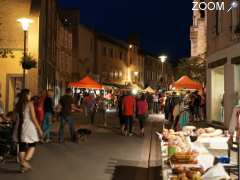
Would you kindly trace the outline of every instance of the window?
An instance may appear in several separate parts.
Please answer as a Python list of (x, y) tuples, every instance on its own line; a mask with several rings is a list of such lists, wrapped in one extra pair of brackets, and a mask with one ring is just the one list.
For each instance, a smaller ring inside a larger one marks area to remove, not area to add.
[(119, 78), (118, 73), (116, 70), (114, 74), (116, 79), (118, 79)]
[(122, 71), (119, 71), (119, 77), (121, 80), (123, 75)]
[(113, 79), (114, 73), (112, 72), (110, 72), (110, 78)]
[(93, 39), (90, 39), (90, 52), (94, 51), (93, 50)]
[[(200, 16), (201, 18), (205, 18), (205, 10), (201, 10), (205, 8), (204, 6), (206, 5), (202, 4), (199, 6), (203, 6), (199, 9), (201, 9), (200, 12)], [(200, 0), (200, 4), (202, 2), (204, 2), (204, 0)]]
[(109, 48), (109, 57), (113, 58), (113, 48)]
[(103, 50), (103, 56), (107, 56), (107, 49), (104, 45)]
[(232, 32), (236, 32), (235, 31), (237, 27), (240, 23), (240, 9), (238, 8), (233, 8), (232, 11)]
[(121, 61), (122, 59), (122, 52), (120, 50), (119, 57)]
[(221, 23), (222, 19), (222, 12), (221, 11), (217, 11), (216, 9), (215, 13), (215, 17), (216, 21), (215, 28), (216, 35), (219, 35), (221, 32), (222, 28), (221, 24), (222, 25)]
[(224, 121), (224, 109), (223, 105), (224, 101), (223, 102), (224, 94), (224, 73), (224, 66), (220, 66), (211, 70), (211, 87), (215, 87), (211, 89), (211, 119), (215, 121), (225, 122)]

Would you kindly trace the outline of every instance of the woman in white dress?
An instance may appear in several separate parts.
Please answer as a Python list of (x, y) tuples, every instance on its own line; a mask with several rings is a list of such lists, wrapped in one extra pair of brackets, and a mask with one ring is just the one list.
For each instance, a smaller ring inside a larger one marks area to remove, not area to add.
[(31, 94), (29, 90), (27, 89), (23, 89), (19, 97), (19, 99), (16, 105), (16, 112), (19, 118), (18, 134), (19, 150), (19, 157), (21, 169), (21, 173), (26, 171), (31, 170), (31, 166), (28, 161), (33, 157), (35, 151), (36, 143), (37, 142), (39, 141), (39, 137), (43, 137), (42, 136), (43, 133), (39, 124), (36, 117), (33, 104), (30, 100), (31, 98)]

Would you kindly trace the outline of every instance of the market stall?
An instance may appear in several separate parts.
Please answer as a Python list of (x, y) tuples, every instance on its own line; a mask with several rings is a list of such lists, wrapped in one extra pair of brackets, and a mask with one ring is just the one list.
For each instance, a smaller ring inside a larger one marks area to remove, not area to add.
[(146, 94), (147, 93), (153, 94), (157, 91), (155, 90), (149, 86), (147, 88), (143, 90)]
[(173, 90), (180, 90), (184, 89), (193, 90), (201, 90), (203, 89), (202, 84), (196, 81), (194, 81), (187, 76), (182, 76), (180, 79), (171, 84), (171, 85), (170, 89)]
[(103, 89), (103, 86), (91, 78), (92, 77), (87, 76), (85, 77), (79, 81), (77, 82), (73, 82), (69, 83), (69, 85), (67, 86), (74, 88), (79, 88), (94, 89)]
[(219, 129), (209, 128), (197, 128), (193, 126), (186, 126), (180, 131), (175, 131), (171, 129), (164, 129), (162, 133), (163, 134), (157, 133), (160, 140), (161, 147), (162, 163), (162, 175), (164, 180), (209, 180), (230, 179), (229, 175), (225, 172), (224, 165), (226, 164), (230, 164), (228, 157), (216, 157), (210, 153), (209, 148), (227, 148), (222, 146), (213, 146), (216, 142), (212, 139), (215, 139), (219, 142), (226, 145), (229, 138), (223, 131)]

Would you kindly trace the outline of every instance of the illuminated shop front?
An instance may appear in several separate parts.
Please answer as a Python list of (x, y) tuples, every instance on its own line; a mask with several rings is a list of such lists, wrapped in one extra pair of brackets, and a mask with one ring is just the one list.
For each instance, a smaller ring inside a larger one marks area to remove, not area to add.
[(213, 54), (209, 56), (208, 55), (207, 64), (207, 120), (211, 123), (216, 123), (228, 127), (229, 123), (232, 113), (233, 107), (240, 104), (240, 56), (240, 44), (237, 44), (229, 48), (224, 49)]

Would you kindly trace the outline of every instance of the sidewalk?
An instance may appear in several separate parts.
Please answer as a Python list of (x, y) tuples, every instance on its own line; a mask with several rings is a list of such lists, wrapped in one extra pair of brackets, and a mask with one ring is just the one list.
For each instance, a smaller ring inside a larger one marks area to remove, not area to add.
[[(159, 150), (157, 144), (156, 137), (153, 130), (157, 130), (159, 122), (154, 122), (155, 124), (148, 122), (146, 126), (146, 134), (144, 138), (141, 138), (137, 136), (127, 137), (121, 136), (117, 118), (113, 112), (109, 114), (109, 127), (105, 128), (99, 127), (103, 124), (100, 120), (93, 132), (88, 141), (79, 144), (67, 142), (64, 144), (59, 144), (55, 143), (40, 145), (37, 148), (37, 152), (31, 163), (33, 167), (33, 171), (25, 174), (19, 174), (17, 164), (13, 163), (8, 163), (4, 165), (0, 165), (0, 179), (15, 180), (51, 180), (55, 179), (62, 180), (75, 180), (79, 179), (90, 180), (153, 180), (160, 179), (160, 168), (157, 164), (158, 158), (157, 154)], [(89, 127), (88, 123), (83, 119), (78, 119), (77, 121), (78, 127)], [(139, 128), (137, 123), (134, 127), (134, 132), (138, 132)], [(54, 128), (57, 131), (57, 122)], [(151, 151), (150, 150), (150, 143), (152, 144)], [(150, 163), (151, 168), (147, 169)], [(151, 161), (148, 160), (150, 156)]]

